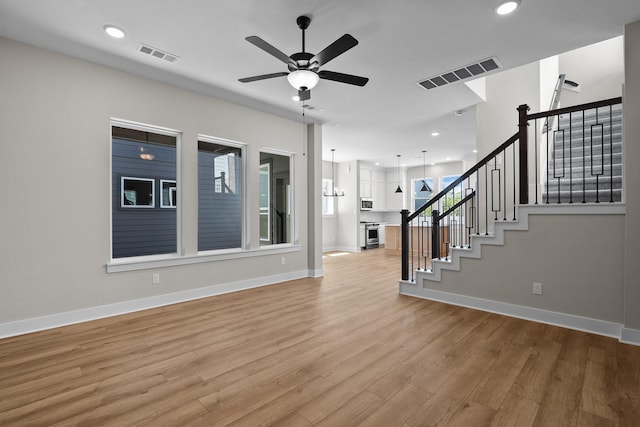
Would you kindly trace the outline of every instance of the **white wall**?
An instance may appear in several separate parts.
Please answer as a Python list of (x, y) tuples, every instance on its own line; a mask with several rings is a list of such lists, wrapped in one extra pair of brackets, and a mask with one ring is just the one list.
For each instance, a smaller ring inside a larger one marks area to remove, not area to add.
[(338, 214), (336, 242), (338, 249), (353, 252), (359, 251), (358, 238), (359, 208), (359, 200), (358, 161), (350, 161), (348, 162), (336, 163), (337, 178), (339, 185), (345, 192), (345, 196), (338, 199), (336, 205)]
[[(337, 241), (336, 237), (337, 233), (338, 213), (338, 204), (341, 198), (334, 198), (334, 215), (323, 215), (322, 221), (323, 227), (322, 233), (323, 243), (322, 245), (323, 251), (328, 251), (337, 249)], [(323, 161), (322, 164), (322, 179), (332, 179), (332, 173), (331, 162)], [(340, 183), (337, 168), (335, 168), (334, 177), (338, 183)]]
[[(236, 283), (256, 283), (270, 277), (275, 279), (307, 274), (307, 166), (302, 151), (301, 124), (87, 62), (0, 38), (1, 65), (0, 70), (0, 115), (2, 122), (0, 129), (0, 178), (3, 183), (3, 208), (0, 212), (0, 326), (4, 323), (201, 288)], [(104, 267), (110, 261), (110, 121), (113, 117), (176, 129), (182, 132), (182, 148), (180, 157), (182, 210), (182, 246), (187, 257), (197, 254), (197, 137), (199, 133), (246, 143), (248, 204), (250, 247), (259, 248), (258, 187), (259, 150), (268, 147), (295, 153), (296, 239), (302, 247), (285, 254), (264, 254), (257, 257), (107, 274)], [(151, 272), (161, 273), (161, 284), (151, 285)]]
[(566, 107), (599, 100), (622, 96), (622, 85), (624, 81), (624, 40), (622, 36), (608, 40), (578, 49), (559, 55), (559, 72), (566, 74), (566, 78), (580, 84), (580, 93), (564, 90), (561, 96), (560, 107)]

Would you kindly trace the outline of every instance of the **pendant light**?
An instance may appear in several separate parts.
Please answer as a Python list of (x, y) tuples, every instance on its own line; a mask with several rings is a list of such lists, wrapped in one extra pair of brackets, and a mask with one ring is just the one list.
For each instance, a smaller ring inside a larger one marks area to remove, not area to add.
[(423, 178), (422, 180), (423, 184), (421, 190), (420, 188), (420, 192), (432, 192), (432, 188), (430, 188), (425, 179), (426, 177), (426, 150), (422, 150), (423, 156)]
[(332, 160), (331, 159), (332, 172), (332, 184), (333, 188), (331, 193), (324, 192), (323, 195), (326, 197), (337, 197), (344, 196), (344, 190), (340, 191), (338, 189), (335, 183), (334, 174), (334, 154), (335, 150), (333, 147), (331, 150)]
[(395, 193), (401, 193), (403, 192), (400, 185), (400, 154), (398, 154), (397, 157), (397, 161), (398, 165), (397, 169), (398, 181), (398, 186), (396, 190), (395, 189)]

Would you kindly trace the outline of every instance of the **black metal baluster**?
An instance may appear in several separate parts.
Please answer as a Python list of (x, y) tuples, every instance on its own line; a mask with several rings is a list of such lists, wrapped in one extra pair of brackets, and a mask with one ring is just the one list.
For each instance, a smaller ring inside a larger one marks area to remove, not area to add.
[(582, 180), (583, 198), (582, 203), (586, 203), (586, 168), (585, 145), (585, 110), (582, 110), (582, 145), (583, 149), (582, 156), (583, 173)]
[(485, 190), (486, 188), (485, 195), (485, 235), (488, 235), (488, 195), (489, 191), (488, 184), (488, 164), (484, 164), (485, 176)]
[[(516, 200), (516, 168), (515, 164), (516, 160), (515, 152), (515, 146), (512, 146), (513, 166), (513, 219), (515, 222), (516, 218), (516, 205), (517, 207)], [(506, 179), (506, 174), (505, 176), (505, 181)]]
[(613, 155), (614, 157), (613, 148), (613, 119), (612, 104), (609, 106), (609, 110), (610, 144), (610, 203), (614, 203), (613, 194)]
[(412, 229), (413, 227), (413, 219), (409, 225), (409, 254), (410, 260), (411, 282), (415, 281), (414, 272), (415, 274), (414, 263), (414, 245), (413, 238), (414, 234)]
[(549, 155), (552, 154), (549, 150), (549, 136), (550, 132), (548, 128), (547, 130), (546, 137), (546, 150), (547, 156), (546, 163), (547, 163), (546, 168), (546, 177), (545, 186), (546, 200), (546, 204), (549, 204), (549, 195), (550, 191), (549, 187), (550, 179), (550, 172), (551, 168), (549, 166), (549, 157), (553, 158), (554, 157)]
[(503, 220), (506, 221), (507, 209), (506, 203), (507, 199), (507, 181), (506, 179), (507, 175), (507, 171), (506, 150), (506, 146), (505, 148), (502, 155), (503, 159), (504, 177), (505, 177), (504, 182), (503, 190), (504, 194), (504, 206), (502, 208), (503, 213)]
[(479, 219), (480, 211), (479, 207), (480, 203), (480, 183), (479, 185), (480, 178), (480, 174), (479, 169), (475, 172), (476, 184), (477, 192), (478, 204), (478, 208), (475, 213), (476, 215), (476, 235), (480, 235), (480, 217)]
[[(501, 186), (500, 171), (497, 166), (498, 154), (494, 158), (494, 168), (491, 172), (491, 193), (492, 203), (491, 208), (494, 213), (494, 221), (498, 221), (498, 213), (501, 209), (501, 192), (500, 188)], [(497, 176), (497, 192), (494, 181)], [(498, 198), (497, 202), (497, 210), (496, 207), (496, 194)]]
[[(600, 190), (599, 182), (599, 178), (604, 172), (604, 130), (602, 126), (599, 122), (599, 112), (596, 107), (596, 124), (591, 125), (591, 174), (596, 177), (596, 203), (600, 203), (599, 198), (599, 188)], [(600, 127), (601, 131), (600, 133), (601, 145), (600, 149), (601, 161), (601, 171), (598, 173), (594, 172), (594, 161), (593, 136), (593, 132), (595, 127)]]
[(572, 135), (573, 137), (572, 130), (572, 112), (569, 112), (569, 154), (568, 152), (569, 158), (569, 191), (570, 199), (569, 203), (572, 204), (573, 202), (573, 180), (572, 157)]
[[(538, 141), (538, 131), (537, 133), (538, 125), (538, 120), (534, 118), (534, 141), (535, 163), (535, 183), (534, 187), (535, 191), (535, 204), (538, 205), (538, 191), (539, 187), (538, 178), (538, 169), (539, 167), (538, 162), (539, 158)], [(506, 174), (505, 179), (506, 181)]]

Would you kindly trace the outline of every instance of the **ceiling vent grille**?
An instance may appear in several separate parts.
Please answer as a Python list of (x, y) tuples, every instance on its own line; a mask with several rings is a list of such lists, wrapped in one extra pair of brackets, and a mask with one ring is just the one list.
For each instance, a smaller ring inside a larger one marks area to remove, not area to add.
[(459, 81), (469, 79), (494, 70), (503, 68), (502, 66), (496, 57), (492, 57), (466, 66), (455, 69), (426, 79), (417, 83), (428, 90)]
[(179, 56), (157, 49), (145, 44), (140, 44), (139, 51), (143, 53), (172, 63), (177, 61), (179, 58)]

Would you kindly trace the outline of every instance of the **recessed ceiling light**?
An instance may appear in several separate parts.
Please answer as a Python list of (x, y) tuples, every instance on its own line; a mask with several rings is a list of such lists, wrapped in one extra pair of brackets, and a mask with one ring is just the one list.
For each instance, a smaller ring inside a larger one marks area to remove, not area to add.
[(439, 136), (440, 134), (439, 132), (435, 131), (436, 132), (432, 132), (431, 135), (435, 137)]
[(479, 150), (475, 149), (471, 151), (474, 153), (478, 153), (478, 151)]
[(500, 15), (506, 15), (511, 13), (516, 10), (520, 3), (520, 0), (511, 0), (503, 2), (496, 8), (496, 13)]
[(381, 164), (378, 162), (376, 162), (375, 165), (378, 166)]
[(108, 24), (103, 26), (104, 31), (111, 37), (121, 39), (119, 38), (124, 38), (125, 34), (124, 30), (118, 27), (113, 25)]
[(299, 102), (300, 100), (300, 99), (299, 95), (294, 95), (293, 97), (292, 95), (292, 100), (296, 102)]
[(437, 163), (431, 162), (433, 163), (430, 163), (431, 166), (433, 166)]

